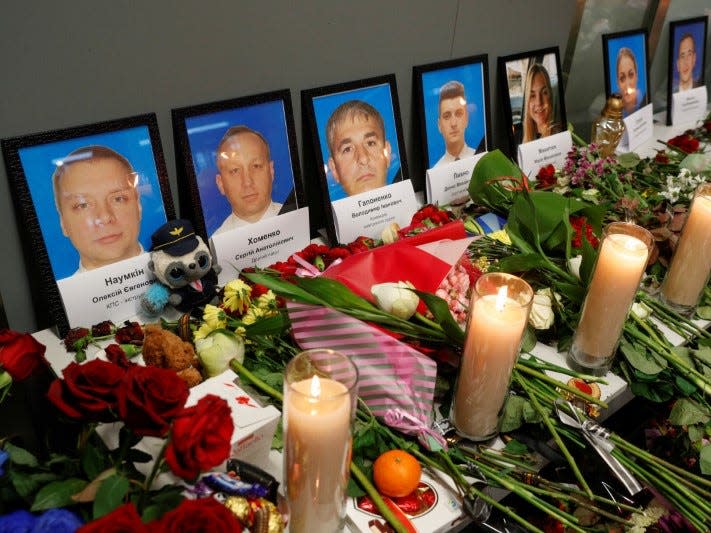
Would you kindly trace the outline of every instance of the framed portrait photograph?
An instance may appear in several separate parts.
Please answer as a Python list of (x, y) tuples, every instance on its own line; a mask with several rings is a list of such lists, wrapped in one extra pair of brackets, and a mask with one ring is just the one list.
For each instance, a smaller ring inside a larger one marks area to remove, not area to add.
[(35, 305), (45, 305), (61, 334), (70, 327), (91, 325), (103, 319), (124, 319), (136, 314), (136, 301), (150, 282), (146, 267), (153, 231), (175, 216), (155, 114), (145, 115), (2, 140), (2, 148), (28, 264), (33, 270)]
[(192, 220), (197, 231), (205, 238), (293, 211), (305, 205), (296, 140), (290, 90), (280, 90), (273, 92), (181, 108), (172, 110), (172, 116), (180, 194), (179, 198), (181, 215)]
[(491, 143), (491, 136), (488, 79), (488, 56), (485, 54), (413, 67), (413, 83), (421, 128), (423, 162), (426, 169), (431, 168), (475, 155), (488, 150)]
[(623, 118), (628, 116), (642, 108), (650, 102), (647, 36), (646, 31), (642, 29), (602, 35), (604, 62), (605, 84), (606, 98), (615, 93), (621, 96), (623, 104)]
[[(668, 91), (667, 89), (667, 124), (672, 125), (673, 96), (705, 86), (705, 65), (708, 18), (704, 16), (674, 21), (669, 23)], [(705, 112), (705, 100), (698, 105)], [(690, 102), (683, 101), (687, 107)]]
[[(323, 197), (332, 205), (358, 195), (409, 179), (402, 130), (395, 76), (391, 74), (383, 76), (360, 80), (302, 91), (302, 107), (312, 139)], [(332, 210), (326, 209), (329, 239), (338, 241)]]
[(499, 78), (503, 93), (504, 112), (511, 152), (516, 153), (520, 145), (566, 131), (567, 123), (558, 46), (501, 57), (498, 58)]

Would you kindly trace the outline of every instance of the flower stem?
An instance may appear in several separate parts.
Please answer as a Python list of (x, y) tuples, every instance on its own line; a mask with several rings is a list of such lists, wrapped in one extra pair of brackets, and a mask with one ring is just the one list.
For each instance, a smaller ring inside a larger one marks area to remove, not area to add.
[(141, 494), (139, 499), (138, 508), (139, 513), (142, 513), (144, 507), (146, 498), (149, 491), (164, 462), (164, 457), (165, 451), (168, 445), (169, 439), (165, 439), (159, 452), (156, 457), (151, 470), (143, 485)]
[(279, 402), (279, 404), (283, 402), (283, 394), (264, 382), (256, 376), (241, 363), (236, 359), (232, 359), (230, 362), (230, 366), (236, 373), (244, 378), (260, 390)]
[(352, 461), (350, 465), (350, 470), (354, 477), (363, 488), (374, 503), (380, 513), (393, 528), (398, 533), (409, 533), (408, 529), (400, 522), (384, 501), (376, 489), (357, 465)]

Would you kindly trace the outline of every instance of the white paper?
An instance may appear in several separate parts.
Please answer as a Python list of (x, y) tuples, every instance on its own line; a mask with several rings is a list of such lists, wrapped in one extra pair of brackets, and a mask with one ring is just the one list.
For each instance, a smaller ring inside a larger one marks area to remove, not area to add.
[(566, 157), (572, 146), (572, 138), (570, 132), (566, 131), (518, 145), (518, 159), (519, 165), (523, 172), (531, 180), (535, 180), (538, 171), (543, 167), (550, 164), (557, 168), (562, 167)]
[(58, 286), (70, 327), (84, 326), (106, 320), (119, 323), (138, 314), (140, 298), (155, 280), (148, 269), (149, 253), (144, 253), (134, 257), (56, 281)]
[(636, 111), (623, 119), (626, 129), (619, 151), (622, 152), (632, 151), (649, 140), (653, 137), (653, 106), (651, 103), (646, 106)]
[(486, 152), (483, 152), (473, 156), (465, 158), (434, 167), (427, 170), (426, 177), (427, 198), (428, 202), (442, 205), (455, 203), (462, 203), (469, 199), (468, 188), (473, 170), (477, 162)]
[(672, 125), (693, 125), (696, 121), (704, 118), (706, 114), (706, 109), (708, 96), (706, 86), (702, 86), (690, 90), (677, 92), (672, 95)]
[(223, 285), (236, 278), (241, 270), (247, 267), (266, 267), (278, 261), (286, 261), (293, 253), (306, 247), (310, 241), (309, 216), (308, 207), (300, 209), (262, 220), (249, 225), (222, 232), (212, 237), (212, 243), (218, 263), (222, 269), (218, 277), (219, 284)]
[(410, 180), (405, 180), (336, 201), (332, 204), (337, 240), (342, 243), (348, 243), (361, 236), (379, 238), (383, 229), (390, 224), (394, 222), (403, 227), (408, 225), (412, 216), (419, 207), (415, 197), (414, 191)]

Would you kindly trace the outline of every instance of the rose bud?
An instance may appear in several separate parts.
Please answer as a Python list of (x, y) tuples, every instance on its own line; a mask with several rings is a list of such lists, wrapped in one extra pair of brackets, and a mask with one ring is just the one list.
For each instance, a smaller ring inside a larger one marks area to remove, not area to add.
[(409, 282), (400, 281), (396, 283), (383, 283), (372, 286), (371, 292), (376, 299), (377, 304), (381, 309), (398, 317), (406, 320), (413, 316), (419, 303), (419, 298), (411, 289), (416, 288)]
[(228, 368), (232, 358), (236, 359), (241, 363), (244, 359), (244, 340), (238, 335), (230, 334), (223, 332), (215, 332), (202, 339), (196, 339), (195, 344), (197, 354), (208, 377), (212, 377), (220, 374)]

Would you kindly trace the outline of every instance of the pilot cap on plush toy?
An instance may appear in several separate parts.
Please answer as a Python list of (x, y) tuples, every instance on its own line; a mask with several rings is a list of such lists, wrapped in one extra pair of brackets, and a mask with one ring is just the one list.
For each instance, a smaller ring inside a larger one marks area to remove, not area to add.
[(194, 250), (199, 245), (199, 241), (195, 233), (191, 222), (185, 219), (177, 219), (166, 223), (155, 231), (151, 236), (152, 244), (151, 251), (162, 251), (172, 256), (182, 256)]

